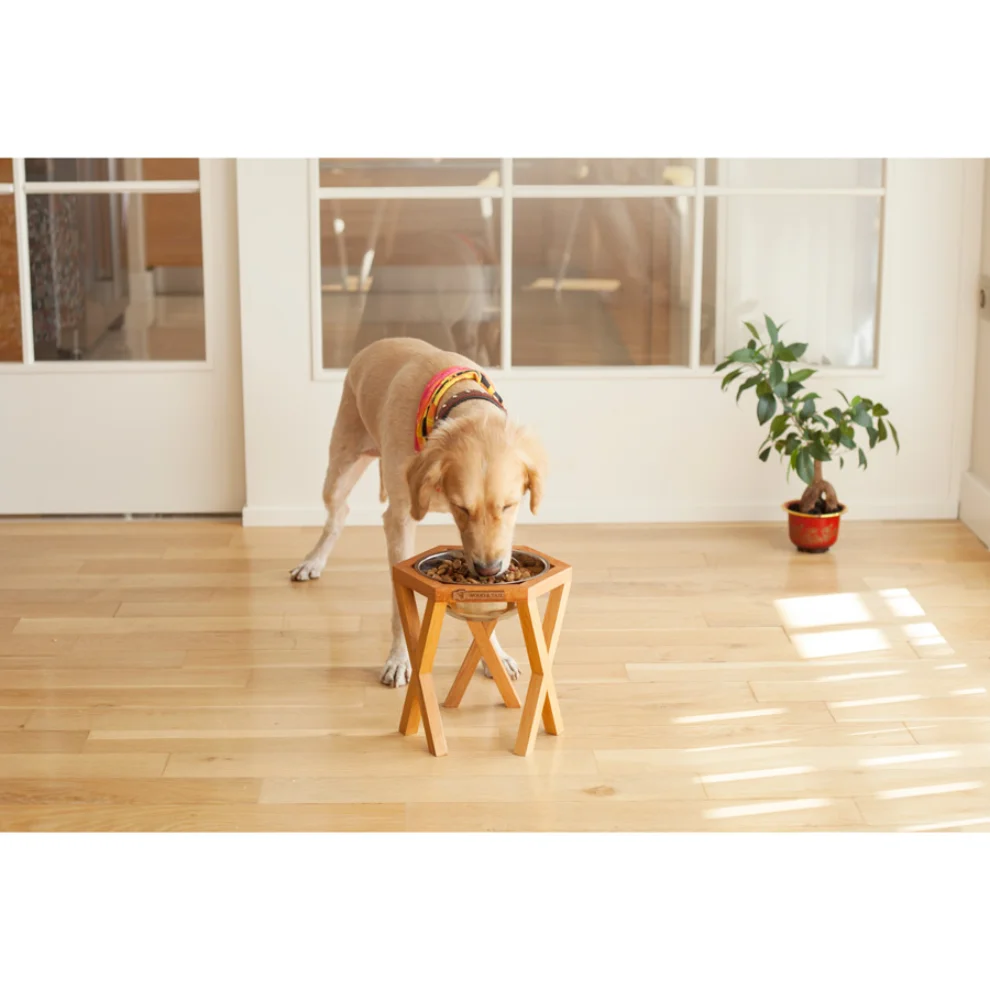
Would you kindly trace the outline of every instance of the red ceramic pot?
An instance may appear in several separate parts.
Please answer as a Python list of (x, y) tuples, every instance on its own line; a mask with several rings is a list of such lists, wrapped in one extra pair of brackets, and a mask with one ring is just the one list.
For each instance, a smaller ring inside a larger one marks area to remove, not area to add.
[(789, 533), (791, 541), (801, 553), (825, 553), (838, 540), (840, 519), (846, 510), (845, 506), (841, 504), (836, 512), (822, 515), (802, 513), (798, 509), (799, 501), (792, 501), (783, 504), (784, 510), (788, 513)]

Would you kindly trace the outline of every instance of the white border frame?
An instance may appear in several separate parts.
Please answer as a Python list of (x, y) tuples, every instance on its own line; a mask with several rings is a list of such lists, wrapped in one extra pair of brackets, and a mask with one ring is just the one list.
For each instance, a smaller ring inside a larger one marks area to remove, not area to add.
[[(863, 368), (815, 367), (820, 377), (869, 379), (883, 376), (881, 337), (882, 301), (884, 293), (883, 216), (886, 206), (888, 161), (883, 160), (883, 185), (867, 187), (735, 187), (706, 184), (705, 158), (695, 159), (695, 183), (691, 185), (514, 185), (512, 159), (501, 159), (500, 186), (320, 186), (319, 159), (309, 159), (310, 207), (311, 355), (312, 381), (342, 383), (346, 368), (323, 368), (320, 233), (320, 203), (329, 200), (501, 200), (501, 368), (490, 370), (506, 381), (617, 379), (641, 380), (711, 378), (715, 364), (700, 364), (705, 210), (709, 199), (721, 215), (721, 199), (731, 196), (836, 196), (871, 197), (881, 200), (881, 242), (879, 259), (875, 365)], [(515, 366), (511, 363), (513, 202), (517, 199), (681, 198), (691, 199), (694, 211), (688, 365), (573, 366)], [(716, 311), (715, 338), (716, 356), (724, 347), (724, 262), (723, 224), (718, 225), (716, 257)]]
[[(0, 185), (0, 195), (12, 194), (14, 202), (21, 318), (22, 355), (20, 362), (0, 362), (0, 375), (17, 374), (64, 374), (154, 372), (208, 372), (213, 370), (215, 342), (209, 316), (212, 298), (216, 290), (205, 246), (212, 240), (214, 217), (210, 198), (213, 193), (208, 168), (204, 169), (204, 159), (198, 159), (199, 180), (121, 180), (62, 182), (26, 181), (24, 158), (13, 158), (12, 162), (14, 183)], [(46, 194), (89, 194), (106, 195), (115, 193), (150, 194), (199, 194), (203, 264), (204, 359), (185, 361), (121, 360), (115, 361), (35, 361), (29, 254), (30, 249), (27, 219), (27, 195)]]

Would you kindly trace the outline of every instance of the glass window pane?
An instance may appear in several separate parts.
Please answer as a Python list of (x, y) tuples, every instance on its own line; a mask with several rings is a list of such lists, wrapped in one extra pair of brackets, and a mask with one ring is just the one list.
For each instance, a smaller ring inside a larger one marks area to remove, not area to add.
[(199, 158), (145, 158), (133, 161), (140, 165), (140, 174), (137, 178), (150, 181), (179, 180), (196, 180), (200, 179), (199, 170)]
[(513, 182), (517, 185), (555, 184), (560, 185), (593, 185), (597, 184), (632, 185), (671, 185), (694, 186), (696, 159), (665, 158), (661, 159), (514, 159), (513, 164)]
[(707, 159), (706, 164), (706, 184), (738, 188), (882, 188), (884, 183), (883, 159), (838, 159)]
[(693, 208), (688, 196), (660, 199), (515, 200), (514, 207), (513, 309), (512, 364), (523, 366), (687, 365), (689, 357), (689, 312), (691, 296)]
[[(0, 193), (0, 362), (19, 362), (22, 358), (20, 300), (18, 270), (18, 264), (13, 195)], [(0, 159), (0, 182), (11, 182), (10, 159)]]
[(33, 182), (57, 181), (61, 182), (78, 181), (139, 180), (199, 180), (199, 159), (80, 159), (58, 158), (54, 159), (27, 159), (25, 163), (26, 179)]
[(320, 213), (323, 367), (345, 368), (354, 354), (374, 340), (408, 335), (460, 353), (488, 367), (498, 367), (500, 352), (500, 202), (487, 198), (475, 200), (373, 200), (320, 201)]
[(499, 185), (500, 180), (500, 159), (319, 159), (320, 185), (326, 187), (357, 186), (422, 186)]
[[(748, 338), (743, 321), (762, 322), (764, 312), (785, 325), (785, 338), (810, 344), (804, 358), (808, 363), (850, 367), (870, 367), (875, 364), (882, 201), (879, 197), (847, 196), (782, 196), (778, 197), (740, 196), (706, 200), (706, 228), (709, 210), (713, 215), (714, 233), (705, 243), (705, 268), (715, 276), (704, 281), (703, 313), (718, 314), (724, 322), (725, 341), (717, 358), (744, 344)], [(704, 325), (702, 359), (710, 364), (714, 356), (713, 319)]]
[(28, 195), (28, 216), (33, 324), (36, 360), (203, 360), (205, 356), (205, 328), (199, 194), (120, 194)]

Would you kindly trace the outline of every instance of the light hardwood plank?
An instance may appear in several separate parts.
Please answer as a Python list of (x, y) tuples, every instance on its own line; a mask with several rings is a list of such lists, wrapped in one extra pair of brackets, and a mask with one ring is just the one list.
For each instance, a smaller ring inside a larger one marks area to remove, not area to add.
[[(458, 710), (444, 710), (445, 760), (429, 757), (422, 737), (403, 737), (397, 729), (408, 691), (383, 688), (376, 679), (389, 648), (391, 592), (380, 527), (346, 529), (320, 581), (292, 586), (287, 570), (314, 542), (311, 528), (245, 530), (235, 522), (0, 521), (0, 828), (11, 830), (425, 830), (986, 831), (990, 820), (990, 553), (956, 522), (867, 524), (846, 520), (838, 547), (824, 558), (795, 555), (781, 525), (527, 526), (521, 537), (574, 565), (574, 582), (553, 669), (564, 736), (543, 735), (530, 757), (513, 756), (520, 715), (504, 708), (495, 684), (476, 673)], [(430, 676), (441, 693), (452, 683), (471, 639), (466, 625), (445, 622)], [(513, 616), (498, 625), (498, 637), (524, 669), (516, 688), (522, 698), (532, 681), (521, 626)], [(458, 539), (452, 526), (418, 530), (417, 549)]]

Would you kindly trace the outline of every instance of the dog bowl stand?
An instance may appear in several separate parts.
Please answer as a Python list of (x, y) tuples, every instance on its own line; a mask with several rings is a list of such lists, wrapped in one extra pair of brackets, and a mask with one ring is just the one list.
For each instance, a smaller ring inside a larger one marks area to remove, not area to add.
[[(484, 659), (507, 707), (520, 708), (520, 701), (490, 639), (498, 620), (516, 611), (519, 617), (531, 670), (531, 676), (513, 753), (527, 757), (534, 747), (541, 720), (548, 734), (560, 735), (563, 726), (551, 667), (558, 644), (572, 576), (570, 565), (522, 546), (515, 550), (544, 557), (550, 565), (545, 572), (527, 581), (512, 584), (480, 585), (448, 584), (430, 578), (416, 570), (416, 563), (427, 556), (459, 548), (440, 546), (392, 567), (393, 585), (411, 664), (412, 672), (398, 728), (403, 735), (417, 734), (422, 721), (430, 754), (446, 756), (447, 748), (433, 674), (433, 665), (444, 617), (449, 608), (454, 615), (459, 604), (507, 604), (507, 610), (489, 618), (467, 618), (473, 640), (443, 704), (447, 708), (457, 708), (480, 660)], [(538, 599), (549, 594), (544, 619), (540, 619)], [(426, 599), (422, 621), (416, 603), (416, 594)]]

